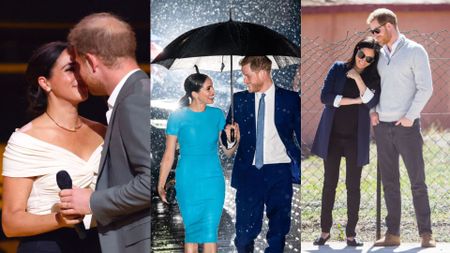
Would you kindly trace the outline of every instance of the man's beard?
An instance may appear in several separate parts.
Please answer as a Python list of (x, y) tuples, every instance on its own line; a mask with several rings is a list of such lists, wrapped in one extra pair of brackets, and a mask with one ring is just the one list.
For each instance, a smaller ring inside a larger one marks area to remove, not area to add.
[(387, 45), (391, 39), (392, 37), (392, 35), (390, 33), (386, 32), (385, 36), (382, 37), (380, 43), (382, 45)]

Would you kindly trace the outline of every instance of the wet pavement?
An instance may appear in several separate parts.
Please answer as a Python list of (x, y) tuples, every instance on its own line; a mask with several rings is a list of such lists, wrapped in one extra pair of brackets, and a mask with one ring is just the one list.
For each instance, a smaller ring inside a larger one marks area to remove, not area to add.
[[(152, 252), (157, 253), (169, 253), (183, 252), (184, 231), (182, 221), (177, 204), (169, 205), (164, 205), (156, 195), (152, 199), (153, 208), (152, 213)], [(227, 253), (236, 252), (234, 246), (233, 242), (235, 231), (234, 227), (235, 217), (235, 201), (234, 203), (235, 190), (231, 188), (229, 180), (231, 175), (230, 171), (225, 171), (226, 183), (226, 189), (225, 202), (220, 224), (219, 231), (218, 252), (223, 253)], [(298, 185), (294, 185), (294, 196), (292, 206), (292, 211), (291, 228), (286, 240), (285, 252), (289, 253), (294, 252), (300, 252), (300, 189)], [(263, 252), (267, 245), (265, 238), (268, 227), (268, 220), (265, 218), (262, 231), (255, 242), (255, 252)]]

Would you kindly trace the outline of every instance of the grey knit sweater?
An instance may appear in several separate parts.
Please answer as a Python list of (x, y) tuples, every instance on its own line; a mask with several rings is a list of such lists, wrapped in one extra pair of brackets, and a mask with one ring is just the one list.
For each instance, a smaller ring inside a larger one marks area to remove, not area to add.
[(380, 101), (376, 108), (376, 112), (378, 112), (380, 121), (393, 122), (405, 117), (413, 121), (420, 117), (421, 112), (432, 95), (432, 78), (428, 55), (423, 46), (413, 41), (408, 39), (401, 33), (398, 40), (400, 40), (391, 57), (384, 49), (381, 50), (380, 57), (378, 64), (378, 69), (381, 79), (381, 88)]

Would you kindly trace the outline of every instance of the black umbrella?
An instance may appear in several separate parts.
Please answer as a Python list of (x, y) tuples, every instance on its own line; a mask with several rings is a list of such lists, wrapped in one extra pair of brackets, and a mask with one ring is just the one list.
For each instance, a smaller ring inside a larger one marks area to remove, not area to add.
[(168, 69), (178, 69), (193, 68), (196, 64), (200, 69), (221, 71), (225, 70), (230, 71), (230, 78), (232, 123), (234, 122), (233, 107), (233, 95), (232, 70), (240, 69), (239, 60), (245, 56), (268, 56), (272, 61), (272, 69), (278, 69), (293, 64), (299, 64), (300, 60), (300, 48), (282, 35), (262, 25), (244, 22), (230, 21), (217, 23), (193, 29), (185, 33), (178, 37), (169, 44), (163, 50), (152, 62), (164, 66)]
[(152, 62), (165, 66), (168, 69), (174, 69), (193, 68), (196, 64), (200, 69), (213, 70), (230, 70), (230, 61), (233, 60), (234, 64), (231, 70), (240, 68), (237, 60), (247, 55), (252, 56), (258, 56), (265, 55), (272, 59), (273, 64), (272, 68), (276, 69), (290, 65), (299, 63), (300, 51), (299, 47), (282, 35), (264, 26), (256, 24), (229, 20), (228, 22), (221, 22), (193, 29), (179, 36), (168, 45), (164, 49)]

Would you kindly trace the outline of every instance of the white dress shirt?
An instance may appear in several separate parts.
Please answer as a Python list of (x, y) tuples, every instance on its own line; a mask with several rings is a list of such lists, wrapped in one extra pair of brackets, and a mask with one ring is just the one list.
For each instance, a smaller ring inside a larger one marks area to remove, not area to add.
[(120, 81), (113, 90), (113, 91), (107, 101), (108, 109), (107, 113), (106, 111), (106, 116), (107, 122), (109, 125), (110, 116), (111, 118), (112, 111), (118, 95), (123, 86), (128, 78), (134, 73), (138, 71), (140, 69), (134, 69), (126, 74)]
[[(275, 125), (275, 86), (273, 83), (265, 93), (265, 106), (264, 129), (264, 149), (263, 154), (264, 164), (290, 163), (292, 161), (287, 154), (286, 149), (279, 135)], [(257, 122), (257, 114), (259, 106), (259, 102), (262, 93), (258, 92), (255, 95), (255, 122)], [(253, 158), (253, 165), (255, 165), (255, 158)]]

